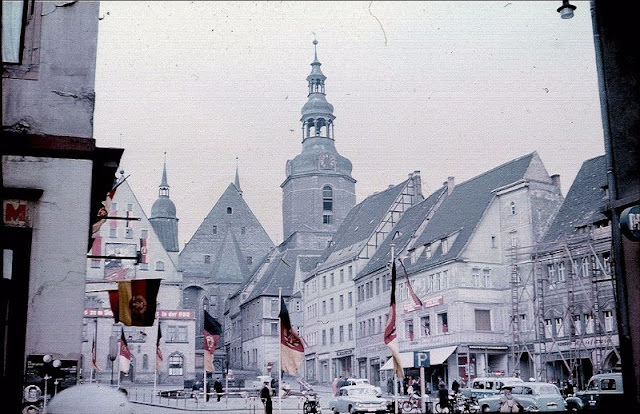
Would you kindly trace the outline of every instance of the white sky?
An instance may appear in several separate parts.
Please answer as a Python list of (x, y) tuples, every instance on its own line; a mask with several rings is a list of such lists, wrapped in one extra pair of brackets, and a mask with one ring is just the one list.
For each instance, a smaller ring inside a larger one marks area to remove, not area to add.
[(562, 1), (551, 1), (340, 2), (336, 1), (305, 2), (133, 1), (101, 2), (96, 83), (95, 137), (99, 146), (125, 148), (121, 166), (130, 175), (129, 182), (148, 216), (157, 197), (165, 150), (171, 198), (178, 209), (180, 246), (187, 242), (234, 177), (237, 162), (245, 200), (276, 244), (282, 241), (281, 183), (285, 180), (285, 164), (302, 151), (300, 111), (305, 102), (315, 32), (329, 102), (334, 106), (337, 151), (352, 161), (358, 202), (375, 192), (402, 181), (415, 169), (421, 172), (425, 197), (451, 175), (459, 183), (529, 152), (538, 151), (550, 174), (560, 174), (565, 196), (583, 161), (604, 153), (602, 129), (589, 1), (571, 1), (577, 8), (574, 19), (562, 20), (556, 11)]

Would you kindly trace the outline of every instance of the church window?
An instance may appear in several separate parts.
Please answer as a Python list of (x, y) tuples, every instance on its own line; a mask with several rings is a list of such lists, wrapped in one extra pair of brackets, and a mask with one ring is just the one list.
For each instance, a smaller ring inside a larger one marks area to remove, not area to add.
[(252, 264), (252, 256), (247, 256), (247, 264), (250, 265)]
[(323, 187), (323, 211), (333, 211), (333, 192), (331, 187), (327, 185)]
[(169, 357), (169, 370), (168, 374), (171, 376), (179, 376), (183, 375), (183, 359), (182, 355), (174, 354)]
[(233, 212), (233, 211), (232, 207), (227, 207), (226, 211), (228, 215), (229, 214), (232, 214)]
[(213, 225), (212, 230), (213, 234), (217, 234), (217, 225)]
[(204, 255), (204, 262), (205, 264), (209, 264), (210, 262), (211, 256), (209, 255)]
[(246, 227), (241, 227), (241, 233), (242, 235), (246, 234)]

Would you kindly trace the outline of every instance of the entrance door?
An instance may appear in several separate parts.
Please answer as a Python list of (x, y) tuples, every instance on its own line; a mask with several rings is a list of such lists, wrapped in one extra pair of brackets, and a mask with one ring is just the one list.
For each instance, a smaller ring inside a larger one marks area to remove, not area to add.
[(0, 241), (2, 277), (0, 287), (0, 368), (1, 378), (0, 387), (4, 392), (3, 405), (7, 412), (19, 412), (22, 400), (22, 393), (24, 378), (25, 342), (27, 319), (30, 268), (31, 236), (31, 229), (2, 227), (0, 231)]

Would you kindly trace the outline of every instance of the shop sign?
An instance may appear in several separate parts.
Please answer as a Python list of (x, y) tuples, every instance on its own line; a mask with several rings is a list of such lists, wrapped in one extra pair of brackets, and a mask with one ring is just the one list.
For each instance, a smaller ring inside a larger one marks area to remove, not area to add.
[(622, 211), (620, 218), (620, 227), (622, 232), (625, 236), (631, 240), (636, 241), (640, 241), (640, 204), (635, 206), (629, 207)]

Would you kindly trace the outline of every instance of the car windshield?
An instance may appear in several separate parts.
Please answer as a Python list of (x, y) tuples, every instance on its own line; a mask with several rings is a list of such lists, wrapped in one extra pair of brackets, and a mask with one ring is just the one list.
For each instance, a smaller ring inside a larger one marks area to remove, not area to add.
[(349, 395), (355, 395), (372, 396), (376, 396), (376, 391), (370, 388), (354, 388), (349, 391)]

